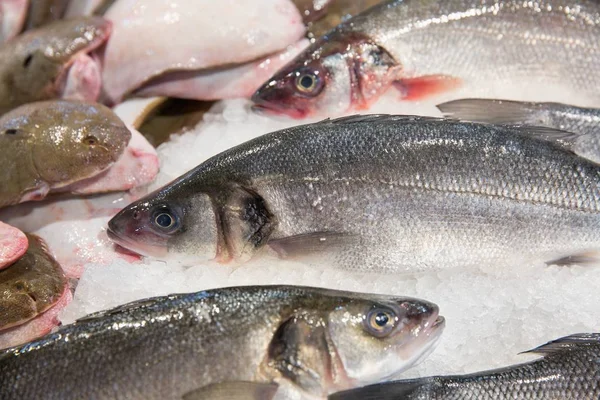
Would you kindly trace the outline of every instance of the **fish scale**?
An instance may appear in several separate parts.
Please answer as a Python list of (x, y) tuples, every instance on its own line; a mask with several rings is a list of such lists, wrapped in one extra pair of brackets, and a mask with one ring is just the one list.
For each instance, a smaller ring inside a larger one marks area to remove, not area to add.
[[(217, 155), (162, 188), (125, 208), (109, 224), (109, 233), (114, 240), (135, 251), (160, 248), (175, 256), (182, 254), (199, 259), (214, 256), (206, 251), (215, 243), (207, 235), (207, 228), (220, 221), (216, 228), (223, 241), (218, 250), (242, 262), (264, 247), (273, 249), (279, 256), (305, 259), (323, 266), (366, 272), (384, 271), (402, 273), (422, 270), (483, 265), (521, 264), (525, 262), (541, 263), (597, 251), (600, 247), (600, 166), (559, 143), (538, 138), (536, 129), (524, 127), (506, 127), (432, 118), (395, 116), (358, 116), (295, 127), (265, 135)], [(260, 201), (264, 206), (267, 223), (258, 224), (223, 211), (238, 203), (238, 196), (251, 203)], [(153, 211), (164, 206), (179, 224), (179, 228), (165, 235), (152, 222)], [(244, 232), (261, 231), (261, 240), (249, 243)], [(214, 205), (210, 208), (196, 199), (206, 195)]]

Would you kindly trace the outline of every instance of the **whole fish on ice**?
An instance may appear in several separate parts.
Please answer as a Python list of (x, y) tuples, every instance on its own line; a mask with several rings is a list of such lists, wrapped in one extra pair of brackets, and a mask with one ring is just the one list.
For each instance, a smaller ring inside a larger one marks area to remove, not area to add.
[[(411, 0), (387, 0), (346, 21), (319, 39), (265, 83), (253, 96), (257, 108), (282, 113), (299, 118), (314, 114), (328, 114), (367, 108), (392, 86), (396, 88), (401, 97), (407, 100), (419, 100), (435, 95), (451, 96), (457, 93), (471, 97), (498, 97), (499, 93), (511, 93), (511, 100), (558, 101), (569, 95), (577, 98), (581, 106), (600, 106), (600, 95), (597, 90), (600, 85), (600, 3), (596, 1), (551, 0), (542, 2), (513, 0), (457, 0), (435, 1)], [(559, 87), (555, 94), (547, 93), (543, 99), (537, 99), (550, 87)]]
[(176, 257), (190, 263), (211, 259), (224, 263), (241, 263), (267, 250), (282, 257), (304, 259), (324, 265), (359, 271), (411, 272), (430, 269), (529, 262), (572, 263), (596, 260), (600, 249), (600, 165), (573, 153), (567, 143), (539, 136), (539, 129), (496, 126), (425, 117), (372, 115), (349, 117), (289, 128), (259, 137), (217, 155), (165, 186), (126, 207), (109, 222), (109, 236), (119, 244), (138, 253), (165, 259)]
[(329, 400), (439, 400), (487, 399), (508, 400), (543, 399), (581, 400), (586, 399), (598, 399), (600, 395), (600, 333), (572, 335), (558, 339), (527, 352), (541, 354), (543, 358), (528, 363), (482, 372), (465, 375), (447, 376), (438, 376), (378, 384), (329, 396)]
[(0, 117), (0, 145), (3, 150), (4, 166), (0, 171), (0, 181), (3, 189), (0, 193), (0, 207), (43, 198), (52, 190), (56, 191), (69, 185), (97, 175), (109, 168), (120, 158), (132, 136), (123, 122), (108, 108), (99, 104), (54, 100), (23, 105)]
[(86, 317), (34, 342), (0, 352), (0, 397), (25, 400), (42, 398), (63, 400), (87, 398), (102, 399), (247, 399), (298, 398), (321, 398), (337, 390), (380, 381), (404, 370), (430, 352), (444, 329), (444, 319), (438, 315), (438, 306), (425, 301), (400, 297), (343, 292), (325, 289), (284, 286), (251, 286), (219, 289), (147, 299)]
[(0, 47), (0, 115), (25, 103), (60, 98), (75, 100), (96, 100), (100, 93), (101, 79), (99, 64), (88, 53), (103, 44), (111, 33), (111, 23), (97, 17), (58, 21), (27, 32)]

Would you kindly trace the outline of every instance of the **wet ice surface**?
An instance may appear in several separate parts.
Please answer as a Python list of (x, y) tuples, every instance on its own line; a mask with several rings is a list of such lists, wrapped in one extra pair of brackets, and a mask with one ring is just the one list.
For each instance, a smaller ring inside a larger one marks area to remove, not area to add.
[[(437, 303), (447, 320), (447, 326), (438, 347), (424, 363), (404, 373), (404, 377), (437, 374), (470, 372), (528, 360), (533, 356), (517, 354), (556, 338), (578, 332), (599, 331), (600, 302), (596, 300), (600, 287), (600, 267), (548, 267), (544, 265), (522, 265), (457, 273), (441, 272), (410, 276), (357, 275), (338, 270), (325, 270), (287, 261), (257, 259), (235, 270), (211, 263), (186, 268), (174, 263), (168, 264), (116, 252), (106, 237), (105, 227), (110, 215), (136, 196), (116, 194), (85, 200), (64, 200), (53, 204), (45, 211), (39, 206), (33, 208), (32, 215), (12, 216), (12, 222), (24, 229), (31, 229), (46, 239), (61, 261), (72, 267), (71, 276), (82, 275), (73, 301), (61, 315), (62, 322), (68, 323), (83, 315), (141, 298), (227, 286), (261, 284), (292, 284), (420, 297)], [(306, 122), (260, 116), (247, 112), (245, 101), (234, 100), (217, 104), (195, 131), (177, 137), (158, 148), (162, 169), (151, 189), (159, 187), (218, 152), (265, 133), (288, 126)], [(433, 105), (397, 103), (394, 92), (368, 112), (440, 115)]]

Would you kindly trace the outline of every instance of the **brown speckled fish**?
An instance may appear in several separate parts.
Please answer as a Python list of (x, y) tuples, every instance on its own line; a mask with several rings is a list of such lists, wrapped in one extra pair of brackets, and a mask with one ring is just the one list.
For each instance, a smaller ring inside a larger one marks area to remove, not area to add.
[(0, 146), (3, 150), (0, 177), (2, 188), (0, 195), (0, 207), (31, 200), (39, 200), (45, 197), (50, 190), (60, 188), (75, 182), (94, 176), (110, 167), (123, 152), (131, 137), (131, 133), (120, 119), (108, 108), (99, 104), (94, 104), (59, 100), (33, 103), (22, 106), (0, 117)]
[(50, 308), (59, 300), (67, 286), (68, 282), (61, 267), (51, 255), (42, 239), (34, 235), (27, 234), (29, 246), (25, 254), (15, 263), (4, 269), (0, 270), (0, 331), (25, 323)]
[(96, 100), (100, 94), (101, 78), (99, 63), (87, 54), (105, 42), (111, 31), (111, 22), (98, 17), (58, 21), (23, 34), (0, 47), (0, 115), (20, 105), (31, 102), (59, 98), (86, 100)]

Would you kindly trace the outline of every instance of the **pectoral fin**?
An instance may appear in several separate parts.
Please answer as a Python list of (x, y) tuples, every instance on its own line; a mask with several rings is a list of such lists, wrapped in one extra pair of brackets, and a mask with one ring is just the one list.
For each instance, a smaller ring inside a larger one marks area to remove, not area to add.
[(269, 247), (275, 251), (280, 258), (290, 259), (302, 259), (326, 252), (333, 252), (341, 248), (357, 242), (357, 236), (352, 234), (337, 232), (314, 232), (312, 233), (303, 234), (277, 239), (273, 239), (268, 242)]
[(403, 78), (393, 82), (394, 87), (395, 87), (402, 92), (402, 98), (406, 100), (420, 100), (435, 96), (458, 88), (462, 84), (462, 80), (453, 76), (443, 75), (429, 75), (425, 76), (410, 78)]
[(570, 255), (556, 259), (546, 262), (547, 265), (565, 266), (582, 265), (580, 266), (593, 265), (600, 265), (600, 253), (593, 251), (589, 251)]
[(242, 381), (228, 381), (208, 385), (183, 395), (182, 400), (271, 400), (275, 395), (279, 386), (275, 383), (262, 383)]

